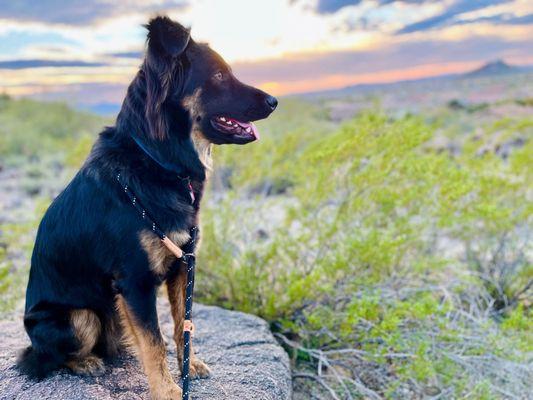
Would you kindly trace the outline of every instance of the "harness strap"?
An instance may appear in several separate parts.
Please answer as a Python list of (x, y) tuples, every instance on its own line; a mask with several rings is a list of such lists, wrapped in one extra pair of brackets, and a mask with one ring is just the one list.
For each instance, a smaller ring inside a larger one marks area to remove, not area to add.
[(173, 242), (167, 237), (164, 237), (164, 239), (162, 239), (163, 244), (180, 260), (183, 256), (183, 251)]

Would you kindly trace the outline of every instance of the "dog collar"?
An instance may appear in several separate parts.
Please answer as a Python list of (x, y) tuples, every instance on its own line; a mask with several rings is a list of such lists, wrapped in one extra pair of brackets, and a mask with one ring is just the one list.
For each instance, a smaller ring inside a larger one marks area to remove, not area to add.
[(195, 196), (191, 181), (190, 176), (183, 177), (179, 175), (179, 174), (175, 167), (168, 163), (163, 162), (157, 159), (146, 147), (138, 138), (132, 135), (132, 137), (141, 150), (153, 160), (157, 164), (162, 168), (169, 171), (176, 173), (179, 179), (185, 183), (190, 196), (191, 204), (194, 204), (195, 200)]
[(140, 139), (133, 135), (131, 136), (135, 142), (146, 155), (147, 155), (162, 168), (168, 171), (174, 172), (175, 173), (179, 173), (174, 166), (168, 163), (158, 160), (158, 158), (151, 153), (146, 146), (142, 143)]

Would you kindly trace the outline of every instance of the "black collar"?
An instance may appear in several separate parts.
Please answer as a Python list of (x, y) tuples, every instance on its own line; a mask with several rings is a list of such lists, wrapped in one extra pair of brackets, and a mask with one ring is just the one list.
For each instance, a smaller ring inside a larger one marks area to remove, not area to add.
[(148, 149), (135, 135), (130, 136), (133, 138), (135, 142), (144, 153), (163, 169), (170, 172), (175, 173), (178, 178), (186, 184), (186, 187), (189, 192), (190, 200), (193, 205), (195, 201), (195, 196), (193, 188), (191, 182), (190, 176), (181, 176), (179, 171), (176, 166), (170, 163), (165, 162), (161, 161), (151, 153)]
[(176, 173), (179, 177), (179, 172), (176, 166), (170, 163), (165, 162), (161, 161), (149, 151), (147, 147), (142, 143), (140, 139), (133, 135), (131, 135), (131, 136), (135, 142), (143, 152), (147, 155), (157, 164), (162, 168), (168, 171)]

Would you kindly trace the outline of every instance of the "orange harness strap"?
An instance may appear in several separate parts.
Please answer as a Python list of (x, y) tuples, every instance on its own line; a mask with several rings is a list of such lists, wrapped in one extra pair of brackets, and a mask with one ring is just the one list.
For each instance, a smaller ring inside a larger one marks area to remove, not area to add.
[(194, 337), (195, 327), (192, 321), (190, 320), (184, 320), (184, 324), (183, 329), (184, 332), (190, 332), (191, 337)]

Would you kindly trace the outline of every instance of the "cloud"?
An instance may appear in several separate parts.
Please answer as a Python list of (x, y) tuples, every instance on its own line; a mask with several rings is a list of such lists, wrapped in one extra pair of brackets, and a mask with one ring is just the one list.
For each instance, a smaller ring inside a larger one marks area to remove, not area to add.
[(122, 52), (110, 53), (106, 55), (117, 58), (125, 58), (138, 59), (142, 59), (144, 55), (144, 51), (129, 51), (125, 52)]
[(531, 14), (520, 16), (515, 16), (511, 14), (500, 14), (491, 16), (479, 17), (474, 19), (470, 19), (459, 21), (454, 22), (454, 25), (462, 25), (476, 23), (489, 23), (495, 25), (528, 25), (533, 24), (533, 14)]
[(358, 5), (362, 0), (318, 0), (316, 7), (316, 11), (322, 14), (334, 13), (343, 8), (349, 6)]
[(30, 60), (18, 60), (0, 61), (0, 69), (7, 69), (14, 70), (34, 68), (55, 67), (96, 67), (105, 66), (105, 63), (93, 62), (88, 62), (77, 60), (50, 60), (32, 59)]
[(0, 56), (8, 55), (11, 58), (15, 58), (20, 56), (20, 50), (28, 46), (36, 46), (46, 47), (44, 46), (75, 45), (79, 44), (74, 40), (56, 32), (44, 31), (35, 32), (29, 31), (9, 31), (4, 33), (0, 33)]
[(35, 0), (16, 0), (14, 1), (2, 1), (0, 9), (0, 18), (11, 19), (22, 21), (35, 21), (56, 24), (79, 25), (89, 25), (101, 19), (105, 19), (120, 15), (125, 15), (135, 13), (149, 13), (162, 12), (171, 9), (184, 8), (187, 4), (185, 0), (137, 0), (117, 1), (95, 0), (71, 0), (67, 1), (61, 0), (33, 1)]
[(397, 32), (399, 34), (406, 34), (415, 32), (428, 30), (451, 23), (453, 24), (453, 21), (455, 17), (465, 13), (481, 9), (494, 5), (511, 2), (509, 0), (457, 0), (443, 12), (439, 14), (408, 25), (404, 27)]
[[(316, 11), (321, 14), (329, 14), (334, 13), (345, 7), (350, 6), (355, 6), (360, 4), (363, 0), (318, 0), (316, 4)], [(418, 4), (435, 2), (438, 0), (377, 0), (378, 5), (381, 6), (393, 3)]]
[(438, 0), (379, 0), (379, 5), (384, 5), (394, 3), (417, 4), (430, 3), (434, 3), (440, 1)]
[(327, 76), (365, 74), (421, 65), (446, 63), (453, 62), (484, 61), (497, 58), (516, 58), (531, 51), (531, 42), (525, 38), (516, 42), (509, 42), (503, 38), (493, 37), (475, 37), (459, 41), (442, 41), (438, 40), (396, 43), (386, 47), (369, 50), (353, 51), (341, 51), (318, 54), (308, 54), (304, 56), (287, 56), (282, 59), (269, 60), (251, 63), (237, 63), (232, 66), (238, 78), (246, 82), (258, 83), (273, 82), (292, 82), (308, 80), (312, 81)]
[[(375, 0), (369, 1), (283, 0), (259, 1), (241, 0), (229, 2), (214, 0), (73, 0), (69, 2), (62, 0), (0, 0), (0, 76), (0, 92), (4, 86), (17, 95), (26, 95), (41, 91), (67, 97), (69, 89), (86, 102), (85, 93), (108, 99), (116, 92), (111, 91), (104, 96), (99, 90), (92, 91), (92, 84), (121, 84), (114, 89), (122, 90), (132, 78), (143, 55), (146, 32), (140, 25), (146, 21), (147, 14), (167, 6), (172, 8), (171, 16), (192, 25), (195, 39), (209, 41), (233, 66), (238, 77), (249, 83), (280, 88), (277, 92), (306, 91), (318, 87), (339, 87), (350, 82), (390, 80), (394, 70), (398, 80), (412, 75), (400, 73), (410, 69), (419, 74), (439, 74), (452, 64), (457, 72), (468, 65), (500, 57), (520, 64), (533, 53), (530, 26), (533, 18), (523, 0), (515, 0), (511, 5), (505, 0)], [(413, 35), (398, 35), (397, 31), (412, 32), (423, 31)], [(466, 25), (450, 29), (433, 29), (452, 25)]]

